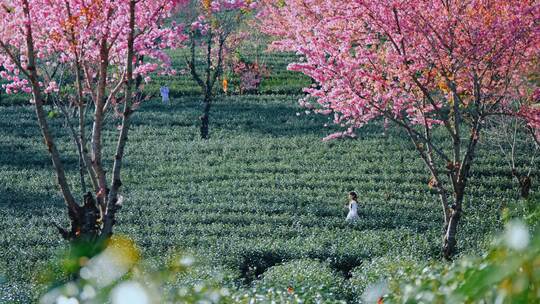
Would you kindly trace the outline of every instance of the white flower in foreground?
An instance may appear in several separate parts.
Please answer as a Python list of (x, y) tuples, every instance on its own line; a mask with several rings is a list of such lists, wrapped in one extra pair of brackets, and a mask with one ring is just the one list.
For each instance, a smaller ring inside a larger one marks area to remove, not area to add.
[(369, 286), (368, 286), (362, 296), (363, 302), (366, 303), (377, 303), (378, 299), (382, 297), (387, 294), (389, 290), (388, 289), (387, 282), (383, 281)]
[(83, 301), (92, 299), (96, 296), (96, 292), (94, 288), (93, 287), (89, 285), (85, 285), (82, 292), (80, 296)]
[(149, 296), (145, 289), (139, 283), (133, 282), (124, 282), (115, 287), (111, 295), (112, 304), (149, 304), (150, 300)]
[(79, 301), (75, 298), (68, 298), (64, 296), (59, 296), (56, 302), (58, 304), (79, 304)]
[(39, 303), (42, 304), (79, 304), (78, 299), (74, 296), (78, 295), (79, 291), (78, 287), (73, 283), (69, 283), (62, 287), (56, 288), (48, 292), (40, 298)]
[(526, 225), (519, 221), (512, 221), (508, 226), (504, 235), (504, 240), (507, 246), (512, 249), (517, 250), (523, 250), (528, 246), (529, 242), (529, 231)]
[(136, 264), (139, 259), (139, 251), (131, 240), (121, 237), (113, 237), (105, 250), (97, 256), (91, 259), (86, 266), (81, 269), (80, 275), (83, 279), (92, 283), (98, 288), (102, 288), (110, 285), (126, 274)]
[(188, 256), (186, 257), (181, 258), (180, 263), (182, 265), (188, 267), (193, 265), (194, 261), (195, 260), (191, 257)]

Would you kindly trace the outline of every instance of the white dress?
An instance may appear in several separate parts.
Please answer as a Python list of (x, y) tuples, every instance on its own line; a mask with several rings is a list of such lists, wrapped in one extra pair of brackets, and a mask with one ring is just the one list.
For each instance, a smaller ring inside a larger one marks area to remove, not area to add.
[(169, 94), (170, 91), (168, 87), (164, 86), (160, 88), (160, 92), (162, 97), (162, 103), (168, 105), (170, 103)]
[(358, 212), (358, 204), (356, 201), (352, 201), (349, 205), (349, 212), (346, 218), (347, 221), (355, 221), (359, 219)]

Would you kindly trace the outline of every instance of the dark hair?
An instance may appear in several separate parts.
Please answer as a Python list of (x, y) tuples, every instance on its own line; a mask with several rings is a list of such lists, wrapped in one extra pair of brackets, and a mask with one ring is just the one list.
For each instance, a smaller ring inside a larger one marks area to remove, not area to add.
[(350, 193), (349, 191), (349, 195), (355, 200), (359, 197), (358, 196), (356, 192), (355, 191), (351, 191)]

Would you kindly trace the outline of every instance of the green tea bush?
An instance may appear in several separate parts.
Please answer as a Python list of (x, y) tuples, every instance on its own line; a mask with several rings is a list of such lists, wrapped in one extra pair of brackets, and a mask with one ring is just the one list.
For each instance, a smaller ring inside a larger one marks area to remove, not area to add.
[[(413, 256), (401, 256), (397, 255), (393, 256), (387, 256), (378, 257), (366, 262), (352, 271), (352, 275), (349, 281), (356, 302), (360, 302), (365, 301), (366, 293), (369, 289), (378, 284), (398, 284), (402, 280), (406, 279), (409, 274), (425, 262), (418, 262), (417, 258)], [(400, 286), (396, 285), (395, 288)]]
[[(362, 303), (537, 303), (540, 295), (540, 231), (533, 232), (522, 222), (514, 220), (510, 222), (504, 234), (496, 240), (492, 249), (485, 256), (461, 258), (450, 264), (442, 262), (418, 262), (414, 257), (386, 258), (375, 258), (354, 270), (348, 282), (327, 263), (309, 259), (294, 260), (273, 266), (266, 270), (263, 275), (248, 288), (241, 286), (227, 288), (223, 273), (209, 265), (199, 265), (195, 259), (188, 255), (169, 255), (165, 266), (149, 267), (148, 261), (141, 260), (141, 252), (132, 241), (124, 237), (114, 237), (103, 252), (91, 259), (82, 259), (74, 254), (62, 262), (65, 271), (69, 271), (71, 262), (81, 265), (68, 283), (54, 284), (41, 298), (39, 303), (102, 303), (109, 302), (113, 304), (130, 303), (165, 303), (345, 303), (349, 302)], [(11, 302), (17, 299), (2, 294), (2, 302)]]
[[(85, 254), (85, 244), (77, 244), (71, 247), (65, 260), (62, 260), (63, 270), (69, 273), (71, 278), (67, 283), (53, 279), (47, 282), (52, 287), (40, 297), (39, 303), (43, 304), (64, 303), (110, 303), (114, 304), (141, 303), (231, 303), (229, 290), (220, 286), (223, 282), (217, 281), (215, 273), (204, 268), (199, 268), (195, 263), (195, 259), (188, 255), (176, 255), (158, 268), (141, 259), (141, 252), (132, 240), (121, 236), (114, 236), (103, 251), (89, 259)], [(75, 264), (76, 269), (68, 265)]]
[(299, 297), (307, 302), (316, 303), (321, 303), (333, 300), (346, 300), (345, 280), (326, 263), (322, 263), (316, 260), (306, 260), (296, 260), (272, 267), (266, 271), (261, 279), (255, 282), (255, 289), (264, 294), (265, 291), (272, 290), (283, 293), (287, 293), (292, 297)]
[[(24, 94), (20, 94), (8, 95), (3, 91), (1, 91), (0, 94), (0, 106), (13, 106), (28, 105), (31, 98), (29, 95)], [(1, 87), (0, 90), (2, 90)]]
[(540, 298), (540, 230), (538, 217), (538, 197), (533, 197), (528, 200), (518, 202), (505, 209), (503, 221), (507, 224), (504, 233), (495, 238), (487, 251), (479, 256), (464, 256), (450, 264), (434, 260), (430, 262), (420, 262), (414, 258), (399, 258), (392, 260), (384, 258), (377, 258), (354, 271), (351, 281), (357, 300), (370, 302), (378, 299), (388, 303), (530, 303), (538, 303)]
[[(361, 279), (364, 266), (368, 275), (377, 273), (375, 262), (411, 256), (421, 261), (439, 258), (441, 211), (436, 193), (430, 193), (427, 185), (429, 176), (411, 145), (396, 128), (390, 127), (387, 137), (382, 136), (382, 125), (373, 124), (361, 130), (357, 139), (323, 143), (320, 138), (336, 131), (334, 126), (323, 127), (331, 118), (306, 113), (298, 105), (299, 91), (295, 91), (305, 79), (284, 70), (290, 56), (270, 54), (267, 61), (273, 73), (260, 90), (274, 93), (280, 91), (288, 95), (269, 95), (218, 96), (212, 116), (213, 136), (209, 141), (198, 140), (198, 118), (200, 114), (200, 97), (189, 92), (196, 88), (185, 74), (170, 78), (157, 77), (146, 88), (157, 93), (160, 85), (170, 85), (177, 96), (170, 105), (164, 105), (157, 99), (144, 103), (134, 117), (125, 159), (124, 188), (125, 206), (119, 214), (117, 232), (134, 240), (156, 270), (167, 261), (170, 252), (187, 250), (210, 265), (179, 276), (188, 284), (214, 277), (216, 272), (222, 273), (219, 283), (241, 297), (252, 291), (244, 288), (274, 266), (296, 260), (317, 260), (341, 277), (359, 280), (357, 285), (346, 284), (347, 294), (361, 294), (364, 285), (371, 285)], [(0, 107), (0, 219), (0, 276), (6, 279), (0, 285), (0, 302), (35, 303), (43, 293), (42, 285), (36, 279), (47, 265), (54, 264), (58, 252), (67, 248), (51, 223), (55, 221), (65, 225), (65, 208), (54, 181), (50, 162), (30, 106)], [(492, 236), (504, 227), (503, 209), (519, 205), (511, 176), (504, 169), (504, 159), (481, 144), (478, 153), (478, 163), (470, 177), (471, 187), (465, 198), (464, 215), (460, 225), (458, 245), (463, 255), (479, 255), (487, 249)], [(72, 140), (61, 115), (49, 120), (54, 129), (68, 174), (76, 181), (79, 159), (72, 149)], [(346, 192), (356, 190), (360, 195), (359, 223), (346, 223)], [(275, 291), (263, 299), (291, 299), (288, 292)], [(103, 139), (113, 146), (115, 131), (104, 133)], [(181, 53), (174, 55), (175, 66), (180, 66)], [(57, 267), (50, 270), (61, 278), (63, 272)], [(75, 193), (80, 193), (79, 186), (74, 184)], [(118, 123), (112, 116), (107, 123)]]
[(469, 257), (461, 259), (451, 264), (435, 263), (427, 266), (419, 272), (409, 272), (408, 276), (397, 278), (401, 284), (393, 283), (384, 303), (519, 303), (538, 303), (540, 298), (540, 231), (530, 229), (520, 221), (512, 221), (508, 226), (504, 234), (497, 241), (494, 247), (481, 257)]
[(508, 208), (504, 210), (508, 212), (505, 216), (507, 217), (503, 219), (507, 222), (514, 218), (521, 218), (533, 229), (539, 227), (540, 219), (540, 194), (537, 194), (525, 200), (521, 200), (512, 205), (507, 207)]

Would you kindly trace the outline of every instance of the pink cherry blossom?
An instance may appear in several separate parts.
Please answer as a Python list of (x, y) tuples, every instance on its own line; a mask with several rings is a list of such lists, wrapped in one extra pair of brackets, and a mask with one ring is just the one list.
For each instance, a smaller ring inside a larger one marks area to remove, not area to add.
[(272, 45), (273, 50), (295, 51), (303, 60), (289, 65), (289, 70), (301, 72), (313, 78), (317, 86), (306, 89), (318, 106), (338, 113), (337, 123), (358, 127), (383, 115), (430, 127), (444, 123), (442, 118), (455, 102), (461, 107), (482, 107), (484, 116), (499, 112), (526, 117), (536, 127), (540, 127), (534, 119), (536, 111), (527, 105), (519, 112), (513, 111), (515, 101), (528, 99), (527, 93), (533, 85), (525, 76), (537, 60), (540, 48), (539, 32), (540, 2), (515, 0), (507, 1), (486, 0), (460, 1), (423, 1), (401, 0), (365, 1), (290, 0), (285, 2), (266, 0), (259, 15), (263, 30), (277, 38)]
[[(445, 230), (442, 249), (445, 258), (450, 259), (456, 253), (458, 224), (461, 217), (464, 194), (482, 129), (490, 118), (497, 115), (508, 115), (524, 119), (533, 130), (537, 139), (540, 132), (540, 114), (538, 85), (528, 77), (537, 69), (540, 52), (540, 1), (508, 0), (420, 0), (287, 0), (262, 0), (262, 9), (258, 15), (262, 30), (275, 38), (271, 48), (275, 50), (295, 52), (300, 59), (288, 66), (290, 70), (300, 72), (312, 78), (315, 84), (304, 90), (311, 98), (301, 101), (313, 103), (319, 113), (334, 114), (334, 123), (348, 130), (329, 135), (324, 141), (347, 137), (357, 129), (379, 118), (392, 122), (407, 134), (430, 173), (430, 187), (439, 195), (444, 215)], [(435, 141), (432, 128), (442, 129)]]
[[(47, 61), (46, 67), (52, 69), (60, 64), (71, 63), (77, 58), (86, 68), (89, 76), (95, 74), (100, 60), (100, 42), (104, 39), (109, 47), (109, 65), (118, 66), (124, 63), (127, 50), (127, 41), (129, 16), (128, 11), (130, 0), (81, 1), (77, 0), (29, 0), (30, 20), (24, 17), (23, 6), (18, 0), (0, 0), (0, 40), (11, 52), (0, 51), (0, 66), (3, 67), (0, 77), (12, 83), (6, 88), (12, 93), (27, 89), (28, 83), (10, 77), (21, 75), (21, 68), (26, 68), (26, 46), (23, 25), (30, 24), (33, 32), (36, 55), (38, 59)], [(161, 65), (154, 64), (150, 65), (138, 64), (134, 74), (145, 76), (149, 73), (159, 70), (172, 71), (170, 58), (163, 50), (169, 48), (176, 48), (181, 46), (187, 37), (183, 32), (184, 27), (173, 22), (168, 26), (163, 26), (166, 18), (171, 17), (180, 4), (186, 3), (187, 0), (143, 0), (137, 2), (137, 10), (144, 13), (137, 14), (136, 25), (138, 32), (134, 43), (136, 56), (157, 60)], [(46, 84), (43, 86), (52, 88), (56, 84)], [(43, 69), (38, 72), (44, 76), (47, 72)], [(40, 79), (45, 83), (54, 79)], [(112, 74), (109, 82), (115, 82)]]

